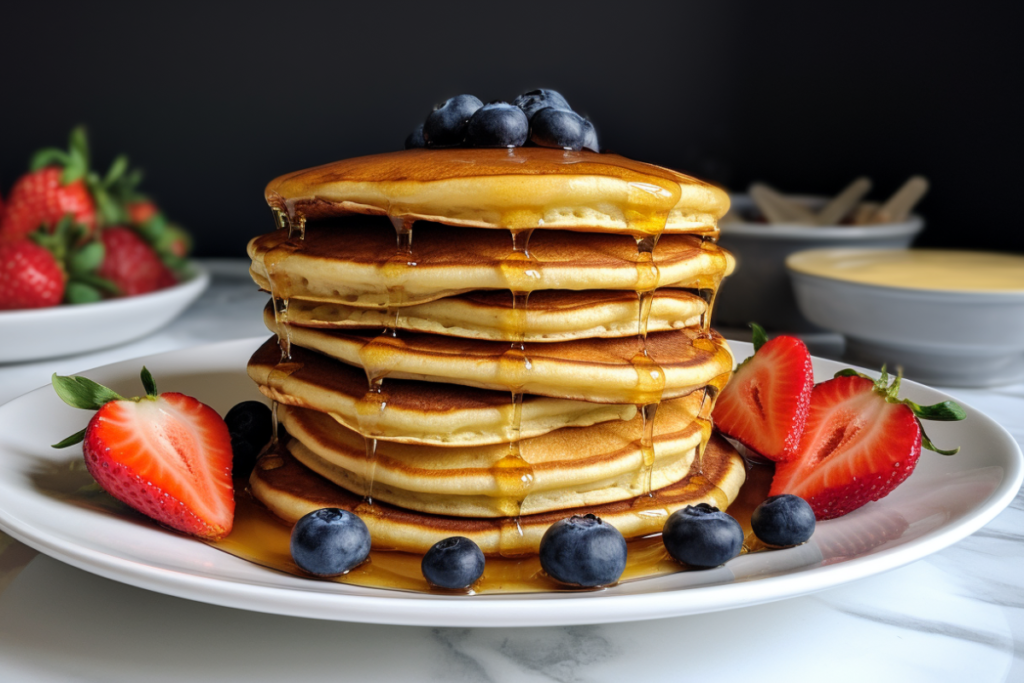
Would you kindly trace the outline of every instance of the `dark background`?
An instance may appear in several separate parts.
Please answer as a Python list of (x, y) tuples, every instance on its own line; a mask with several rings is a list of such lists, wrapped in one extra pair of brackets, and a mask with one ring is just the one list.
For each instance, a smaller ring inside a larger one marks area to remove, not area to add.
[(605, 147), (628, 156), (684, 170), (738, 191), (758, 179), (789, 192), (834, 194), (859, 174), (875, 180), (874, 198), (887, 198), (911, 173), (925, 174), (933, 188), (919, 209), (929, 224), (918, 244), (1024, 251), (1021, 223), (1021, 12), (1011, 3), (644, 2), (614, 3), (427, 3), (253, 2), (235, 5), (23, 3), (3, 10), (0, 187), (4, 196), (36, 147), (64, 144), (68, 130), (79, 121), (89, 124), (95, 164), (103, 168), (122, 150), (147, 171), (143, 188), (195, 235), (198, 255), (243, 256), (246, 239), (272, 227), (261, 189), (275, 175), (346, 157), (396, 149), (436, 102), (462, 92), (505, 101), (536, 86), (560, 89), (574, 107), (594, 120)]

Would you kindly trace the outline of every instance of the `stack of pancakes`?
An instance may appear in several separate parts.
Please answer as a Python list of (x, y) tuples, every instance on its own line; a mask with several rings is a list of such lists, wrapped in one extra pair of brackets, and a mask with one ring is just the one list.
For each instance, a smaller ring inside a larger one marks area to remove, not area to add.
[(474, 539), (486, 554), (534, 554), (548, 525), (571, 514), (593, 512), (631, 538), (660, 531), (666, 515), (687, 504), (707, 501), (723, 509), (734, 499), (745, 476), (741, 458), (711, 433), (710, 413), (717, 390), (727, 381), (734, 361), (724, 340), (707, 327), (715, 292), (734, 261), (715, 244), (717, 220), (729, 207), (723, 191), (684, 175), (610, 154), (522, 148), (415, 150), (353, 159), (280, 177), (269, 184), (266, 195), (280, 229), (250, 241), (251, 276), (272, 297), (264, 318), (275, 335), (249, 361), (249, 374), (271, 400), (289, 439), (259, 462), (250, 480), (254, 496), (289, 522), (319, 507), (352, 509), (367, 523), (376, 547), (422, 552), (443, 538), (459, 534)]

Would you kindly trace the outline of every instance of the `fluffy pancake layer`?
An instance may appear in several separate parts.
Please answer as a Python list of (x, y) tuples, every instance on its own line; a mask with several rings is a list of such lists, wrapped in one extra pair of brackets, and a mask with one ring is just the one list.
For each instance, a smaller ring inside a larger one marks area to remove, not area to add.
[[(638, 338), (594, 339), (524, 345), (522, 351), (502, 343), (420, 334), (406, 334), (396, 337), (367, 333), (331, 331), (282, 324), (280, 333), (290, 336), (291, 343), (367, 369), (375, 376), (452, 383), (489, 389), (508, 390), (515, 388), (523, 393), (601, 403), (645, 404), (685, 395), (716, 380), (724, 385), (734, 361), (725, 340), (714, 331), (705, 336), (692, 328), (649, 334), (645, 343)], [(271, 331), (279, 332), (271, 306), (264, 310), (264, 322)]]
[[(495, 290), (473, 292), (401, 308), (392, 316), (384, 309), (290, 299), (287, 320), (295, 325), (328, 329), (351, 330), (394, 326), (401, 331), (439, 334), (449, 336), (507, 342), (521, 341), (542, 342), (580, 339), (636, 336), (639, 299), (633, 292), (606, 290), (581, 291), (541, 290), (529, 295), (525, 312), (514, 309), (512, 292)], [(703, 299), (686, 291), (675, 289), (660, 289), (653, 298), (647, 331), (654, 332), (697, 326), (708, 306)]]
[(718, 219), (728, 211), (729, 201), (726, 192), (691, 177), (667, 169), (613, 155), (538, 148), (513, 149), (452, 149), (410, 150), (349, 159), (281, 176), (266, 186), (267, 203), (294, 216), (316, 219), (353, 213), (382, 215), (481, 228), (529, 229), (537, 227), (594, 232), (655, 233), (715, 233)]
[[(365, 373), (362, 369), (296, 346), (292, 347), (292, 361), (281, 365), (277, 338), (271, 338), (256, 351), (248, 363), (248, 373), (267, 397), (287, 405), (308, 408), (329, 414), (342, 425), (370, 437), (388, 441), (446, 446), (484, 445), (509, 442), (513, 437), (511, 428), (513, 408), (508, 391), (493, 391), (444, 383), (389, 379), (384, 383), (381, 394), (368, 394)], [(611, 420), (631, 420), (637, 413), (633, 404), (599, 404), (529, 395), (522, 399), (521, 437), (528, 438), (566, 427), (586, 426)], [(386, 402), (387, 410), (380, 411), (381, 401)]]
[(675, 484), (657, 490), (649, 497), (519, 517), (518, 524), (509, 518), (483, 519), (424, 514), (379, 502), (369, 505), (364, 502), (362, 496), (351, 493), (316, 474), (285, 452), (268, 454), (259, 461), (250, 479), (252, 493), (274, 513), (292, 524), (308, 512), (325, 507), (336, 507), (356, 512), (368, 526), (375, 547), (423, 553), (440, 540), (456, 535), (470, 537), (486, 554), (538, 553), (541, 537), (550, 525), (570, 515), (592, 513), (618, 528), (627, 539), (662, 531), (666, 516), (679, 508), (705, 502), (724, 510), (736, 497), (745, 478), (744, 461), (730, 445), (719, 437), (712, 437), (702, 457), (699, 469)]
[(635, 290), (669, 287), (713, 289), (736, 266), (732, 255), (711, 242), (689, 235), (664, 235), (654, 252), (654, 273), (637, 253), (636, 241), (628, 235), (582, 234), (560, 231), (536, 231), (529, 242), (530, 259), (513, 251), (509, 233), (438, 225), (415, 228), (413, 255), (396, 255), (395, 231), (388, 223), (360, 217), (333, 225), (306, 228), (304, 240), (289, 239), (286, 229), (253, 238), (248, 245), (251, 276), (260, 287), (280, 297), (345, 304), (359, 307), (406, 306), (476, 290), (511, 290), (529, 292), (544, 290)]
[[(515, 469), (505, 467), (511, 450), (508, 445), (442, 448), (381, 442), (376, 445), (372, 459), (367, 456), (365, 438), (335, 422), (330, 416), (312, 410), (281, 406), (278, 415), (293, 439), (288, 446), (293, 456), (319, 474), (353, 492), (419, 512), (468, 517), (514, 516), (621, 500), (642, 495), (645, 475), (644, 458), (638, 442), (642, 427), (639, 415), (630, 421), (612, 421), (586, 427), (568, 428), (520, 441)], [(653, 432), (652, 488), (662, 488), (685, 477), (711, 423), (696, 420), (704, 399), (701, 391), (690, 396), (662, 403), (658, 411)], [(528, 484), (522, 477), (528, 471)]]

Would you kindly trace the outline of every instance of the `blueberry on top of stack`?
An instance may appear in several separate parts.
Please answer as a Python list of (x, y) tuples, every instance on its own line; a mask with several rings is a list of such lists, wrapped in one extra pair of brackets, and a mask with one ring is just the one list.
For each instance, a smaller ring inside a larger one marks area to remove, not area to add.
[(427, 147), (436, 148), (461, 146), (483, 148), (521, 147), (527, 144), (576, 151), (584, 149), (600, 152), (596, 131), (592, 123), (574, 111), (559, 92), (548, 89), (538, 89), (520, 95), (511, 103), (497, 101), (486, 104), (473, 95), (458, 95), (438, 104), (422, 124), (406, 138), (405, 149)]

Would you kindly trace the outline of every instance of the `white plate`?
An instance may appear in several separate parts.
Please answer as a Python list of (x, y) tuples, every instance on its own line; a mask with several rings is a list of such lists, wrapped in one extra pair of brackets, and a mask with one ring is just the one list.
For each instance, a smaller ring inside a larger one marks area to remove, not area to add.
[[(268, 570), (138, 519), (74, 505), (46, 491), (46, 473), (79, 456), (76, 452), (54, 450), (47, 446), (84, 427), (89, 414), (65, 406), (48, 386), (0, 406), (0, 528), (38, 550), (77, 567), (119, 581), (163, 593), (230, 607), (288, 615), (346, 621), (435, 626), (544, 626), (629, 621), (700, 613), (752, 605), (810, 593), (901, 566), (944, 548), (980, 528), (1010, 502), (1022, 482), (1022, 454), (1011, 436), (995, 422), (968, 406), (966, 422), (929, 424), (929, 434), (941, 446), (960, 444), (963, 451), (951, 458), (925, 451), (914, 474), (890, 496), (837, 520), (821, 523), (811, 541), (798, 548), (740, 556), (721, 568), (636, 581), (596, 592), (516, 595), (444, 596), (371, 589), (305, 579)], [(245, 361), (263, 338), (198, 347), (115, 364), (85, 374), (131, 396), (140, 391), (138, 374), (144, 359), (163, 391), (181, 391), (197, 396), (222, 413), (236, 402), (259, 396), (244, 371)], [(943, 393), (906, 381), (904, 394), (921, 404), (947, 399)], [(817, 379), (829, 378), (842, 364), (815, 359)], [(751, 353), (750, 344), (733, 342), (738, 358)]]
[(192, 262), (195, 275), (184, 282), (152, 293), (103, 301), (91, 304), (65, 305), (39, 309), (0, 311), (0, 363), (21, 362), (89, 352), (98, 349), (114, 346), (145, 336), (163, 327), (185, 310), (209, 286), (209, 272)]

